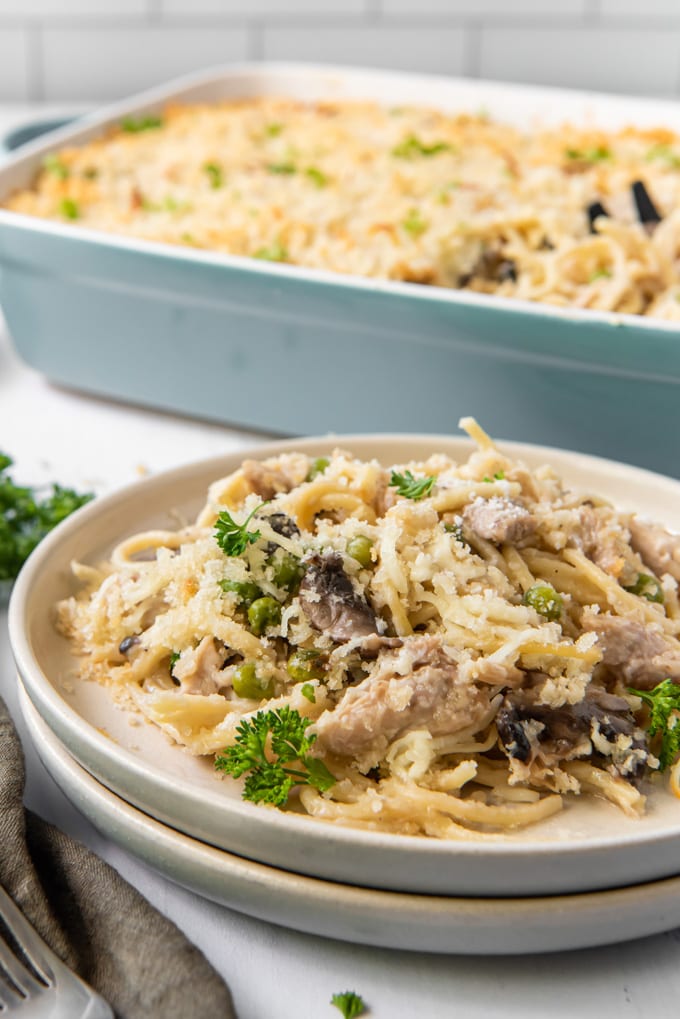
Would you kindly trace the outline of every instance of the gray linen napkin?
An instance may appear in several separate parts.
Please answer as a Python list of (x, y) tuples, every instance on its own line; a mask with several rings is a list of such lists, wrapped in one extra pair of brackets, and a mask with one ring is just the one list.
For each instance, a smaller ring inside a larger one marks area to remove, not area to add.
[(21, 744), (4, 702), (0, 699), (0, 882), (55, 952), (110, 1003), (119, 1019), (182, 1019), (200, 1015), (201, 1019), (233, 1019), (234, 1013), (229, 990), (199, 950), (189, 942), (174, 924), (158, 912), (107, 863), (76, 841), (23, 807), (25, 771)]

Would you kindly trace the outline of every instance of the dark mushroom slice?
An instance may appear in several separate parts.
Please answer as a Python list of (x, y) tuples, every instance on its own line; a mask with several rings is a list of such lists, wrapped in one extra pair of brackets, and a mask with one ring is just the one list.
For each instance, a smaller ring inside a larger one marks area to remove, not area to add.
[(587, 206), (587, 213), (589, 224), (589, 230), (591, 234), (597, 233), (595, 226), (595, 221), (600, 217), (609, 217), (609, 214), (606, 209), (600, 201), (596, 201)]
[(507, 281), (517, 282), (518, 274), (516, 264), (513, 260), (505, 257), (498, 251), (491, 250), (483, 253), (473, 267), (471, 272), (466, 274), (459, 279), (459, 286), (467, 286), (473, 279), (477, 278), (490, 282), (501, 283)]
[(129, 635), (121, 640), (118, 650), (123, 655), (127, 655), (135, 645), (139, 644), (140, 640), (139, 636), (135, 635)]
[(300, 585), (299, 596), (301, 605), (311, 625), (340, 644), (357, 637), (378, 633), (378, 621), (371, 607), (354, 589), (344, 569), (342, 556), (337, 553), (314, 554), (304, 559), (305, 573)]
[(657, 225), (662, 221), (662, 217), (651, 198), (643, 182), (638, 180), (632, 183), (632, 191), (639, 219), (648, 232), (652, 232)]
[[(287, 538), (291, 538), (299, 536), (301, 532), (294, 520), (286, 514), (282, 512), (276, 512), (262, 517), (276, 533)], [(268, 542), (265, 547), (266, 554), (271, 555), (280, 547), (274, 542)]]
[[(496, 722), (501, 745), (507, 756), (528, 764), (535, 762), (547, 767), (554, 767), (565, 761), (592, 755), (597, 760), (612, 765), (621, 776), (632, 781), (640, 778), (645, 770), (648, 751), (644, 735), (638, 727), (627, 700), (592, 687), (580, 703), (553, 708), (536, 702), (537, 691), (519, 691), (505, 696), (497, 715)], [(596, 731), (598, 737), (596, 744), (590, 744)]]
[(301, 532), (294, 520), (286, 514), (282, 512), (275, 512), (264, 517), (274, 531), (283, 536), (289, 538), (299, 536)]

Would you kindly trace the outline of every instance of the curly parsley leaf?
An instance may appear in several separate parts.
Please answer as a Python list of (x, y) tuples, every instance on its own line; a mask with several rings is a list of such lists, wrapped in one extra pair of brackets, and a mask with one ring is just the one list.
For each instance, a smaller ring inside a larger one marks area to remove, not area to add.
[[(312, 720), (303, 717), (295, 710), (286, 705), (280, 708), (259, 712), (248, 719), (243, 719), (237, 728), (235, 743), (216, 757), (215, 768), (237, 778), (247, 774), (242, 798), (255, 803), (267, 803), (279, 806), (284, 806), (294, 785), (308, 784), (324, 792), (337, 781), (322, 761), (308, 755), (317, 736), (306, 732)], [(270, 744), (270, 754), (266, 749)]]
[(398, 494), (416, 501), (430, 495), (436, 480), (435, 476), (430, 476), (420, 479), (416, 479), (410, 470), (406, 470), (403, 475), (392, 470), (391, 474), (390, 487), (395, 487)]
[(30, 553), (51, 530), (68, 516), (93, 498), (93, 493), (78, 494), (75, 490), (52, 484), (50, 493), (41, 498), (34, 488), (16, 485), (6, 471), (14, 463), (8, 455), (0, 453), (0, 581), (13, 580)]
[(232, 557), (242, 555), (248, 546), (258, 540), (261, 536), (260, 530), (247, 530), (249, 523), (254, 516), (268, 502), (262, 502), (254, 508), (243, 523), (238, 524), (226, 509), (219, 514), (214, 526), (214, 535), (218, 545), (225, 554)]
[(333, 994), (331, 1000), (331, 1004), (337, 1008), (342, 1014), (345, 1019), (354, 1019), (366, 1012), (366, 1006), (361, 996), (352, 991)]
[(666, 770), (680, 753), (680, 687), (668, 677), (650, 691), (640, 691), (629, 687), (629, 692), (639, 697), (650, 709), (648, 732), (650, 737), (661, 735), (661, 744), (658, 756), (661, 771)]

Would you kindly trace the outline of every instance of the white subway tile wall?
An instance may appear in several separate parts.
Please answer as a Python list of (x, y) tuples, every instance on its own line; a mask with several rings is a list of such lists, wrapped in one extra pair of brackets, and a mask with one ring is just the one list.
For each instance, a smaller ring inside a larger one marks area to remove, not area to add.
[(0, 101), (104, 101), (119, 98), (187, 71), (235, 61), (277, 59), (364, 65), (657, 96), (680, 96), (680, 0), (293, 0), (0, 0)]
[(351, 26), (330, 24), (313, 27), (267, 27), (263, 34), (262, 55), (265, 60), (295, 60), (354, 65), (460, 75), (464, 73), (465, 29), (446, 26), (428, 27), (418, 25), (365, 25), (359, 33)]
[(45, 96), (50, 100), (90, 99), (100, 101), (123, 96), (157, 84), (174, 76), (212, 66), (246, 59), (249, 53), (248, 30), (245, 25), (217, 26), (211, 28), (138, 26), (109, 26), (103, 31), (92, 27), (84, 29), (45, 28), (42, 33), (42, 74)]

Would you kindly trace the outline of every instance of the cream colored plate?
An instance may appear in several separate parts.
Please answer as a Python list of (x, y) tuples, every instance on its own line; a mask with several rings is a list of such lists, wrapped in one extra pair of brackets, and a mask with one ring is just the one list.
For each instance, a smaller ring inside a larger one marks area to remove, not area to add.
[(258, 918), (312, 934), (381, 947), (444, 953), (506, 955), (556, 951), (624, 941), (680, 926), (680, 877), (607, 892), (537, 898), (493, 899), (441, 897), (379, 891), (303, 877), (246, 860), (187, 837), (145, 815), (101, 785), (71, 757), (38, 714), (22, 688), (19, 701), (30, 734), (43, 764), (68, 798), (104, 834), (173, 881), (216, 902)]
[[(190, 520), (203, 504), (209, 482), (239, 466), (241, 454), (183, 467), (131, 486), (85, 507), (62, 525), (38, 547), (16, 583), (10, 605), (10, 636), (18, 668), (30, 697), (45, 721), (83, 767), (124, 799), (171, 827), (242, 856), (311, 876), (379, 888), (422, 893), (506, 896), (552, 894), (616, 887), (674, 875), (680, 858), (680, 801), (663, 791), (651, 799), (646, 817), (632, 820), (608, 803), (586, 798), (570, 802), (564, 811), (543, 823), (488, 843), (477, 839), (456, 843), (333, 827), (306, 817), (242, 802), (237, 782), (217, 780), (210, 761), (191, 757), (148, 723), (141, 725), (113, 704), (109, 691), (94, 683), (73, 682), (74, 664), (67, 645), (53, 627), (54, 602), (75, 590), (68, 567), (72, 559), (97, 560), (126, 534), (156, 526), (177, 526), (176, 510)], [(680, 483), (630, 467), (571, 453), (508, 443), (502, 446), (535, 466), (549, 461), (572, 485), (610, 497), (618, 506), (642, 510), (680, 530)], [(319, 456), (337, 443), (364, 457), (376, 456), (387, 464), (423, 457), (437, 449), (461, 460), (471, 452), (468, 440), (423, 436), (372, 436), (309, 439), (264, 446), (247, 452), (262, 458), (294, 447)]]

